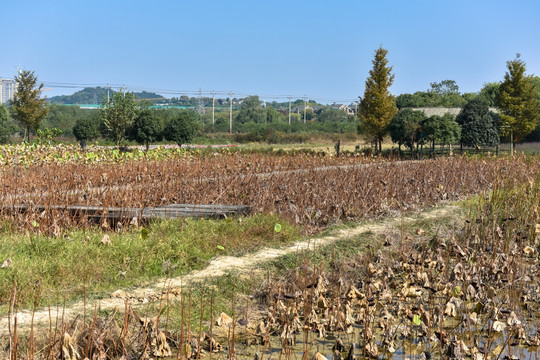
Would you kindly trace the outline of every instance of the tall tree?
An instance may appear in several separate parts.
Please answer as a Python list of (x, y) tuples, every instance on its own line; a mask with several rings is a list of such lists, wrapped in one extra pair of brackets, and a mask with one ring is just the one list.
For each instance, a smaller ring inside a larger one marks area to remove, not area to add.
[(383, 137), (388, 133), (388, 125), (398, 110), (395, 103), (393, 95), (389, 92), (389, 88), (392, 84), (395, 76), (391, 73), (392, 67), (388, 65), (388, 61), (386, 58), (388, 51), (381, 47), (375, 51), (373, 63), (373, 68), (369, 71), (370, 76), (366, 79), (364, 95), (360, 102), (360, 107), (359, 116), (361, 124), (360, 126), (363, 130), (365, 134), (369, 136), (371, 140), (378, 143), (378, 148), (379, 154), (382, 150), (382, 143)]
[(136, 111), (133, 94), (128, 92), (129, 93), (115, 92), (110, 99), (105, 99), (102, 104), (100, 112), (103, 127), (102, 128), (104, 135), (114, 141), (116, 146), (119, 147), (121, 142), (125, 138), (127, 129), (132, 125), (136, 115)]
[(16, 91), (11, 102), (12, 108), (12, 117), (20, 123), (25, 128), (25, 138), (30, 142), (30, 130), (37, 130), (40, 126), (42, 121), (48, 113), (48, 109), (46, 105), (46, 100), (40, 96), (44, 86), (43, 82), (38, 85), (38, 78), (33, 71), (27, 70), (20, 70), (18, 75), (15, 77), (16, 87)]
[(525, 62), (521, 59), (518, 53), (515, 59), (507, 62), (507, 66), (508, 70), (505, 74), (504, 79), (500, 86), (499, 93), (498, 107), (500, 111), (501, 127), (503, 135), (512, 134), (519, 141), (535, 129), (540, 118), (540, 104), (537, 97), (536, 86), (532, 76), (525, 75), (526, 67)]

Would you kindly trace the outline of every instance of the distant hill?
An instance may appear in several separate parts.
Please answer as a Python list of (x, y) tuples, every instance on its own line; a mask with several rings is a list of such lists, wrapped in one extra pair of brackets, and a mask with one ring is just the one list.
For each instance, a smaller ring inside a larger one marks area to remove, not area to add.
[[(93, 88), (85, 88), (82, 90), (78, 91), (71, 95), (67, 95), (55, 96), (48, 99), (49, 103), (54, 104), (100, 104), (107, 95), (107, 89), (102, 87), (97, 87)], [(136, 99), (161, 99), (164, 97), (158, 94), (144, 91), (134, 93)], [(111, 89), (111, 95), (113, 92)]]

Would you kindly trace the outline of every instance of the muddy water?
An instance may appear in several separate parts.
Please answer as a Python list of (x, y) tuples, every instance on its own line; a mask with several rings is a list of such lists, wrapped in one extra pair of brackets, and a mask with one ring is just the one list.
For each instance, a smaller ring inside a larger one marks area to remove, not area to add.
[[(361, 328), (356, 328), (353, 334), (330, 334), (324, 339), (316, 338), (316, 334), (310, 334), (308, 343), (304, 342), (305, 334), (296, 334), (296, 340), (294, 345), (283, 346), (282, 339), (278, 336), (270, 336), (270, 343), (266, 348), (263, 359), (303, 359), (306, 349), (307, 353), (306, 359), (311, 360), (317, 352), (321, 354), (328, 360), (334, 360), (339, 359), (334, 351), (337, 337), (343, 341), (343, 349), (339, 354), (342, 360), (346, 360), (353, 345), (353, 359), (366, 359), (371, 358), (360, 344), (363, 343)], [(385, 347), (378, 340), (376, 343), (380, 352), (376, 359), (394, 359), (398, 360), (413, 359), (447, 359), (451, 358), (458, 359), (463, 358), (484, 359), (483, 347), (488, 345), (488, 333), (483, 333), (482, 340), (477, 341), (476, 345), (482, 350), (474, 358), (470, 352), (452, 355), (447, 346), (442, 347), (439, 341), (424, 342), (423, 339), (398, 337), (395, 342), (397, 347), (394, 353), (384, 352)], [(490, 347), (491, 351), (487, 352), (485, 359), (536, 359), (540, 358), (538, 347), (521, 346), (511, 341), (509, 349), (507, 340), (509, 334), (503, 332), (492, 338)], [(249, 345), (238, 343), (235, 346), (236, 358), (241, 359), (261, 359), (261, 353), (264, 345)], [(462, 339), (470, 348), (471, 342), (464, 333)], [(214, 354), (214, 358), (219, 357)]]

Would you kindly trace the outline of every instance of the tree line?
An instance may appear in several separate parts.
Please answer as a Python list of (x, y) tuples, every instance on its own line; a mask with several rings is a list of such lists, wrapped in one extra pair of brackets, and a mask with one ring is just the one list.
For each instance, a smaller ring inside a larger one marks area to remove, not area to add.
[[(462, 146), (482, 147), (498, 145), (501, 136), (507, 136), (512, 141), (520, 141), (540, 127), (540, 95), (539, 78), (526, 74), (526, 65), (518, 53), (515, 59), (507, 62), (507, 71), (502, 82), (486, 84), (479, 94), (468, 94), (460, 95), (458, 85), (452, 79), (431, 84), (431, 90), (425, 93), (406, 94), (395, 97), (388, 91), (394, 80), (394, 75), (386, 57), (389, 52), (381, 47), (374, 52), (373, 66), (366, 81), (364, 94), (360, 102), (359, 121), (359, 129), (372, 143), (378, 152), (382, 152), (382, 139), (389, 133), (393, 142), (408, 147), (412, 152), (425, 144), (430, 144), (433, 151), (436, 141), (443, 146), (453, 144), (459, 141)], [(455, 118), (451, 115), (426, 117), (422, 111), (415, 111), (410, 108), (418, 107), (447, 105), (451, 106), (463, 103), (461, 112)], [(489, 106), (496, 106), (498, 113), (492, 112)]]
[[(370, 75), (367, 79), (364, 95), (360, 100), (357, 117), (331, 106), (324, 106), (311, 100), (306, 103), (300, 99), (292, 103), (292, 114), (287, 103), (263, 103), (257, 95), (239, 99), (240, 107), (232, 112), (233, 132), (242, 133), (234, 138), (239, 141), (262, 141), (274, 137), (276, 132), (289, 133), (315, 132), (328, 133), (361, 133), (382, 151), (382, 139), (388, 134), (396, 144), (413, 149), (426, 146), (433, 150), (436, 142), (444, 146), (458, 142), (466, 146), (492, 146), (498, 143), (501, 136), (520, 141), (533, 132), (540, 136), (539, 118), (540, 78), (526, 74), (526, 66), (519, 55), (507, 64), (508, 69), (502, 82), (485, 84), (478, 93), (461, 94), (455, 80), (446, 80), (431, 83), (428, 91), (394, 96), (389, 92), (394, 76), (386, 58), (387, 51), (381, 47), (376, 50)], [(9, 109), (0, 105), (0, 142), (6, 142), (13, 133), (18, 132), (29, 142), (31, 133), (47, 139), (62, 133), (65, 137), (75, 137), (82, 145), (98, 137), (110, 139), (118, 146), (126, 140), (147, 144), (165, 139), (179, 143), (188, 142), (199, 132), (226, 132), (230, 130), (231, 115), (228, 109), (218, 109), (213, 117), (187, 110), (151, 108), (152, 102), (135, 100), (144, 94), (110, 92), (103, 100), (100, 111), (86, 110), (66, 105), (47, 105), (41, 94), (43, 84), (38, 84), (37, 77), (32, 71), (22, 70), (16, 78), (17, 91)], [(461, 113), (455, 118), (450, 115), (426, 117), (423, 113), (410, 108), (427, 107), (462, 107)], [(496, 114), (491, 111), (494, 106), (499, 110)], [(182, 96), (181, 101), (193, 100)]]

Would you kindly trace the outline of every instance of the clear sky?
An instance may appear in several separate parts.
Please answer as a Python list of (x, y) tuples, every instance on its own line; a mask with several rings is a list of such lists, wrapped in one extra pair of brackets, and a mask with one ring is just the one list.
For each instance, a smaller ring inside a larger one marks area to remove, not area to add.
[(60, 84), (125, 85), (129, 90), (172, 91), (165, 96), (178, 96), (184, 92), (232, 92), (239, 95), (256, 94), (268, 100), (277, 95), (316, 98), (325, 103), (355, 99), (362, 94), (375, 49), (381, 46), (389, 50), (388, 59), (396, 76), (391, 91), (396, 94), (427, 90), (431, 83), (447, 79), (455, 80), (463, 92), (477, 92), (484, 83), (502, 80), (508, 62), (519, 52), (530, 74), (540, 75), (540, 0), (432, 0), (270, 1), (248, 0), (244, 1), (72, 0), (4, 0), (0, 5), (0, 21), (2, 32), (0, 51), (0, 77), (14, 77), (18, 67), (33, 70), (50, 90), (46, 95), (70, 94), (79, 89), (59, 87)]

